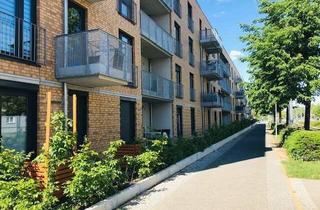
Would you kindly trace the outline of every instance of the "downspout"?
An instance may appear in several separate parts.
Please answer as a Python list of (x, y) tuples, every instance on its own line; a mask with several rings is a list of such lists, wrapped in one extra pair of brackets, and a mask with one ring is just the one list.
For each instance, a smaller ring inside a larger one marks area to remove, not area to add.
[[(67, 118), (68, 114), (68, 90), (67, 83), (65, 82), (63, 83), (64, 97), (64, 104), (63, 102), (64, 108), (64, 113)], [(64, 34), (68, 34), (68, 0), (64, 0)], [(66, 52), (65, 55), (66, 57)]]

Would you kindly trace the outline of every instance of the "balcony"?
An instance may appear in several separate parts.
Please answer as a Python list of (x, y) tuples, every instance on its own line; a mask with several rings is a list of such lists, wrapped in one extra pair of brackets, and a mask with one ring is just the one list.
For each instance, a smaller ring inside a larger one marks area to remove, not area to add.
[(214, 53), (221, 52), (223, 45), (222, 46), (222, 41), (216, 30), (217, 29), (206, 29), (200, 31), (200, 43), (205, 50), (209, 53), (211, 54)]
[(202, 61), (201, 66), (201, 76), (205, 77), (209, 80), (219, 80), (223, 78), (223, 70), (219, 64), (216, 60), (212, 60), (210, 61)]
[(239, 90), (241, 91), (235, 91), (234, 95), (235, 93), (235, 98), (238, 99), (243, 99), (245, 96), (245, 94), (243, 90)]
[(116, 85), (127, 85), (133, 81), (132, 46), (101, 30), (97, 29), (89, 31), (73, 34), (59, 36), (55, 38), (56, 50), (56, 77), (59, 81), (81, 86), (90, 87), (98, 87)]
[(191, 52), (189, 52), (189, 64), (194, 67), (195, 65), (195, 57), (193, 53)]
[(196, 90), (194, 88), (190, 88), (190, 101), (194, 101), (192, 102), (196, 101)]
[(173, 0), (173, 8), (175, 13), (180, 17), (181, 17), (182, 13), (180, 0)]
[(90, 3), (95, 3), (100, 2), (105, 0), (85, 0)]
[(173, 55), (175, 50), (175, 39), (166, 31), (153, 20), (145, 12), (141, 11), (140, 13), (141, 17), (141, 34), (147, 39), (142, 39), (142, 48), (143, 54), (146, 54), (152, 56), (149, 58), (169, 57)]
[(181, 42), (178, 42), (176, 39), (175, 41), (175, 55), (181, 58), (183, 57), (183, 48)]
[(239, 105), (235, 106), (235, 111), (238, 113), (244, 113), (245, 109), (246, 108), (242, 105)]
[(141, 10), (145, 11), (148, 14), (152, 16), (162, 16), (160, 15), (170, 14), (170, 13), (173, 8), (173, 0), (140, 0), (140, 4)]
[(184, 96), (184, 86), (182, 84), (176, 83), (176, 98), (178, 98), (182, 99)]
[(219, 85), (221, 88), (222, 94), (226, 95), (230, 95), (231, 93), (231, 88), (230, 86), (225, 79), (223, 80), (219, 80)]
[(142, 95), (147, 98), (151, 99), (168, 101), (172, 101), (174, 96), (174, 83), (170, 80), (162, 77), (150, 72), (144, 71), (142, 71)]
[(37, 25), (17, 17), (1, 12), (0, 13), (0, 56), (3, 57), (11, 58), (28, 62), (41, 65), (46, 64), (46, 48), (47, 38), (45, 29)]
[(193, 17), (188, 17), (188, 27), (192, 33), (193, 31), (194, 33), (194, 22), (192, 18)]
[(216, 108), (221, 107), (221, 101), (220, 96), (216, 93), (203, 93), (202, 96), (202, 105), (203, 107), (212, 108)]

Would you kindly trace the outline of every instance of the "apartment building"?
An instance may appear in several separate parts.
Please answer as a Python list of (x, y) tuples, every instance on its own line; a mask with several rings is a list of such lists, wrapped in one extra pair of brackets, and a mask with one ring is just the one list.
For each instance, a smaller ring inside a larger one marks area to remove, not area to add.
[(122, 139), (131, 144), (136, 138), (166, 133), (170, 137), (187, 136), (204, 131), (212, 126), (225, 124), (243, 117), (245, 104), (244, 93), (240, 88), (241, 77), (224, 48), (218, 35), (201, 10), (196, 0), (58, 0), (54, 1), (44, 0), (0, 0), (0, 81), (1, 133), (3, 146), (31, 152), (39, 153), (45, 138), (46, 95), (49, 90), (52, 94), (52, 111), (63, 110), (71, 117), (72, 95), (77, 95), (78, 144), (82, 143), (87, 135), (94, 149), (103, 150), (111, 140)]

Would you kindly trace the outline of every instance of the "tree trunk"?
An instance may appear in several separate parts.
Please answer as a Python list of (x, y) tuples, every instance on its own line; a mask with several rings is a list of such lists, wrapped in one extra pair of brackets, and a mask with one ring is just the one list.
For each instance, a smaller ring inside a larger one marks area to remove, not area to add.
[(289, 104), (286, 110), (286, 124), (287, 126), (291, 123), (289, 121), (290, 119), (290, 109), (289, 111), (290, 107)]
[(279, 119), (279, 123), (282, 123), (282, 115), (281, 111), (283, 111), (279, 108), (281, 107), (278, 107)]
[(305, 101), (305, 113), (304, 128), (306, 130), (310, 130), (310, 123), (311, 107), (311, 101), (307, 101), (306, 103)]

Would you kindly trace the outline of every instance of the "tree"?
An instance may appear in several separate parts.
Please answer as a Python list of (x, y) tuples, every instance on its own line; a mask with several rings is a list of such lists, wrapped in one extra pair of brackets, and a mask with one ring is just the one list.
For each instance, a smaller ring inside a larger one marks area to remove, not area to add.
[[(251, 69), (249, 72), (251, 76), (250, 84), (247, 87), (250, 101), (254, 104), (257, 97), (259, 95), (258, 101), (266, 103), (277, 103), (282, 107), (289, 103), (289, 99), (296, 99), (305, 105), (305, 129), (310, 129), (310, 112), (311, 102), (314, 96), (318, 93), (320, 81), (319, 79), (320, 59), (320, 4), (319, 0), (281, 0), (277, 1), (267, 0), (260, 0), (260, 13), (264, 16), (250, 24), (241, 26), (246, 33), (241, 39), (247, 44), (245, 50), (249, 55), (243, 60), (249, 63)], [(262, 99), (260, 94), (269, 91)], [(255, 105), (260, 109), (265, 107), (265, 105)], [(259, 94), (255, 93), (255, 91), (261, 92)]]

